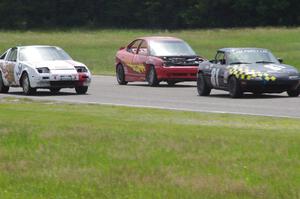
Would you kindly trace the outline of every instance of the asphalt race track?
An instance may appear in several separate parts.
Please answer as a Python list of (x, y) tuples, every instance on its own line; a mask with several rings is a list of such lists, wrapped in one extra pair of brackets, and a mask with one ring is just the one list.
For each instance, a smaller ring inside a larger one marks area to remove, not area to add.
[[(93, 103), (100, 104), (119, 105), (139, 107), (146, 107), (203, 112), (224, 113), (244, 114), (283, 117), (291, 117), (300, 118), (300, 97), (294, 98), (288, 97), (286, 93), (280, 94), (265, 94), (258, 97), (251, 94), (247, 94), (241, 99), (231, 99), (226, 92), (213, 90), (210, 97), (202, 97), (198, 96), (195, 82), (178, 83), (176, 86), (172, 87), (167, 86), (167, 84), (162, 83), (160, 87), (148, 87), (146, 83), (130, 83), (125, 86), (118, 85), (114, 77), (108, 76), (94, 76), (92, 83), (87, 95), (76, 95), (74, 89), (62, 89), (60, 93), (52, 96), (48, 90), (38, 90), (37, 95), (28, 97), (30, 98), (40, 100), (50, 100), (77, 103)], [(9, 94), (0, 94), (0, 98), (5, 97), (27, 97), (22, 94), (22, 88), (10, 88)]]

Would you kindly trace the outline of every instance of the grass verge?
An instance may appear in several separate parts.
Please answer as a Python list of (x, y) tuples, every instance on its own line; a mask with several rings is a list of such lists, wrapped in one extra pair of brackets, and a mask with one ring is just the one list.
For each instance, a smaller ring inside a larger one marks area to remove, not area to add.
[(242, 116), (223, 114), (211, 114), (122, 107), (93, 105), (71, 104), (60, 104), (48, 102), (33, 102), (29, 100), (10, 99), (0, 101), (0, 198), (107, 198), (254, 198), (300, 198), (300, 122), (296, 119), (288, 119), (264, 117)]

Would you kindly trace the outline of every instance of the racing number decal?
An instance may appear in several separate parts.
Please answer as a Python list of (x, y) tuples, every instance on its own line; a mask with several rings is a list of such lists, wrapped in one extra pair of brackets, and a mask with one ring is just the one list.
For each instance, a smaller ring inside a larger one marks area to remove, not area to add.
[(219, 76), (220, 68), (213, 68), (211, 74), (211, 82), (214, 87), (218, 87), (219, 86), (219, 82), (218, 78)]

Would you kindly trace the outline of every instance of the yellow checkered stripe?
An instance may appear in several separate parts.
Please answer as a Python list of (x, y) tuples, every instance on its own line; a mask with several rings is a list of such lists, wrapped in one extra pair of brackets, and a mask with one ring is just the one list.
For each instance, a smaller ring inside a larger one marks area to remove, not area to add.
[(249, 80), (254, 79), (258, 77), (259, 77), (267, 81), (275, 81), (276, 79), (276, 77), (271, 75), (267, 73), (263, 73), (258, 71), (252, 70), (251, 70), (248, 68), (237, 67), (233, 67), (229, 69), (229, 73), (230, 75), (234, 75), (236, 78), (244, 80)]

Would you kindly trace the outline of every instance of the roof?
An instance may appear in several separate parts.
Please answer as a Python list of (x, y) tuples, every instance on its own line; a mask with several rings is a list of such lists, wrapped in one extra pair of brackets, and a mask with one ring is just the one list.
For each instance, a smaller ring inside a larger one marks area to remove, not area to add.
[(20, 47), (58, 47), (56, 46), (42, 45), (27, 45), (23, 46), (15, 46), (19, 48)]
[(217, 51), (222, 52), (230, 52), (242, 50), (261, 50), (268, 51), (268, 49), (258, 48), (222, 48)]
[(148, 41), (161, 40), (170, 40), (175, 41), (173, 40), (177, 41), (181, 41), (183, 40), (175, 37), (170, 37), (156, 36), (150, 36), (148, 37), (141, 37), (137, 39), (139, 39)]

